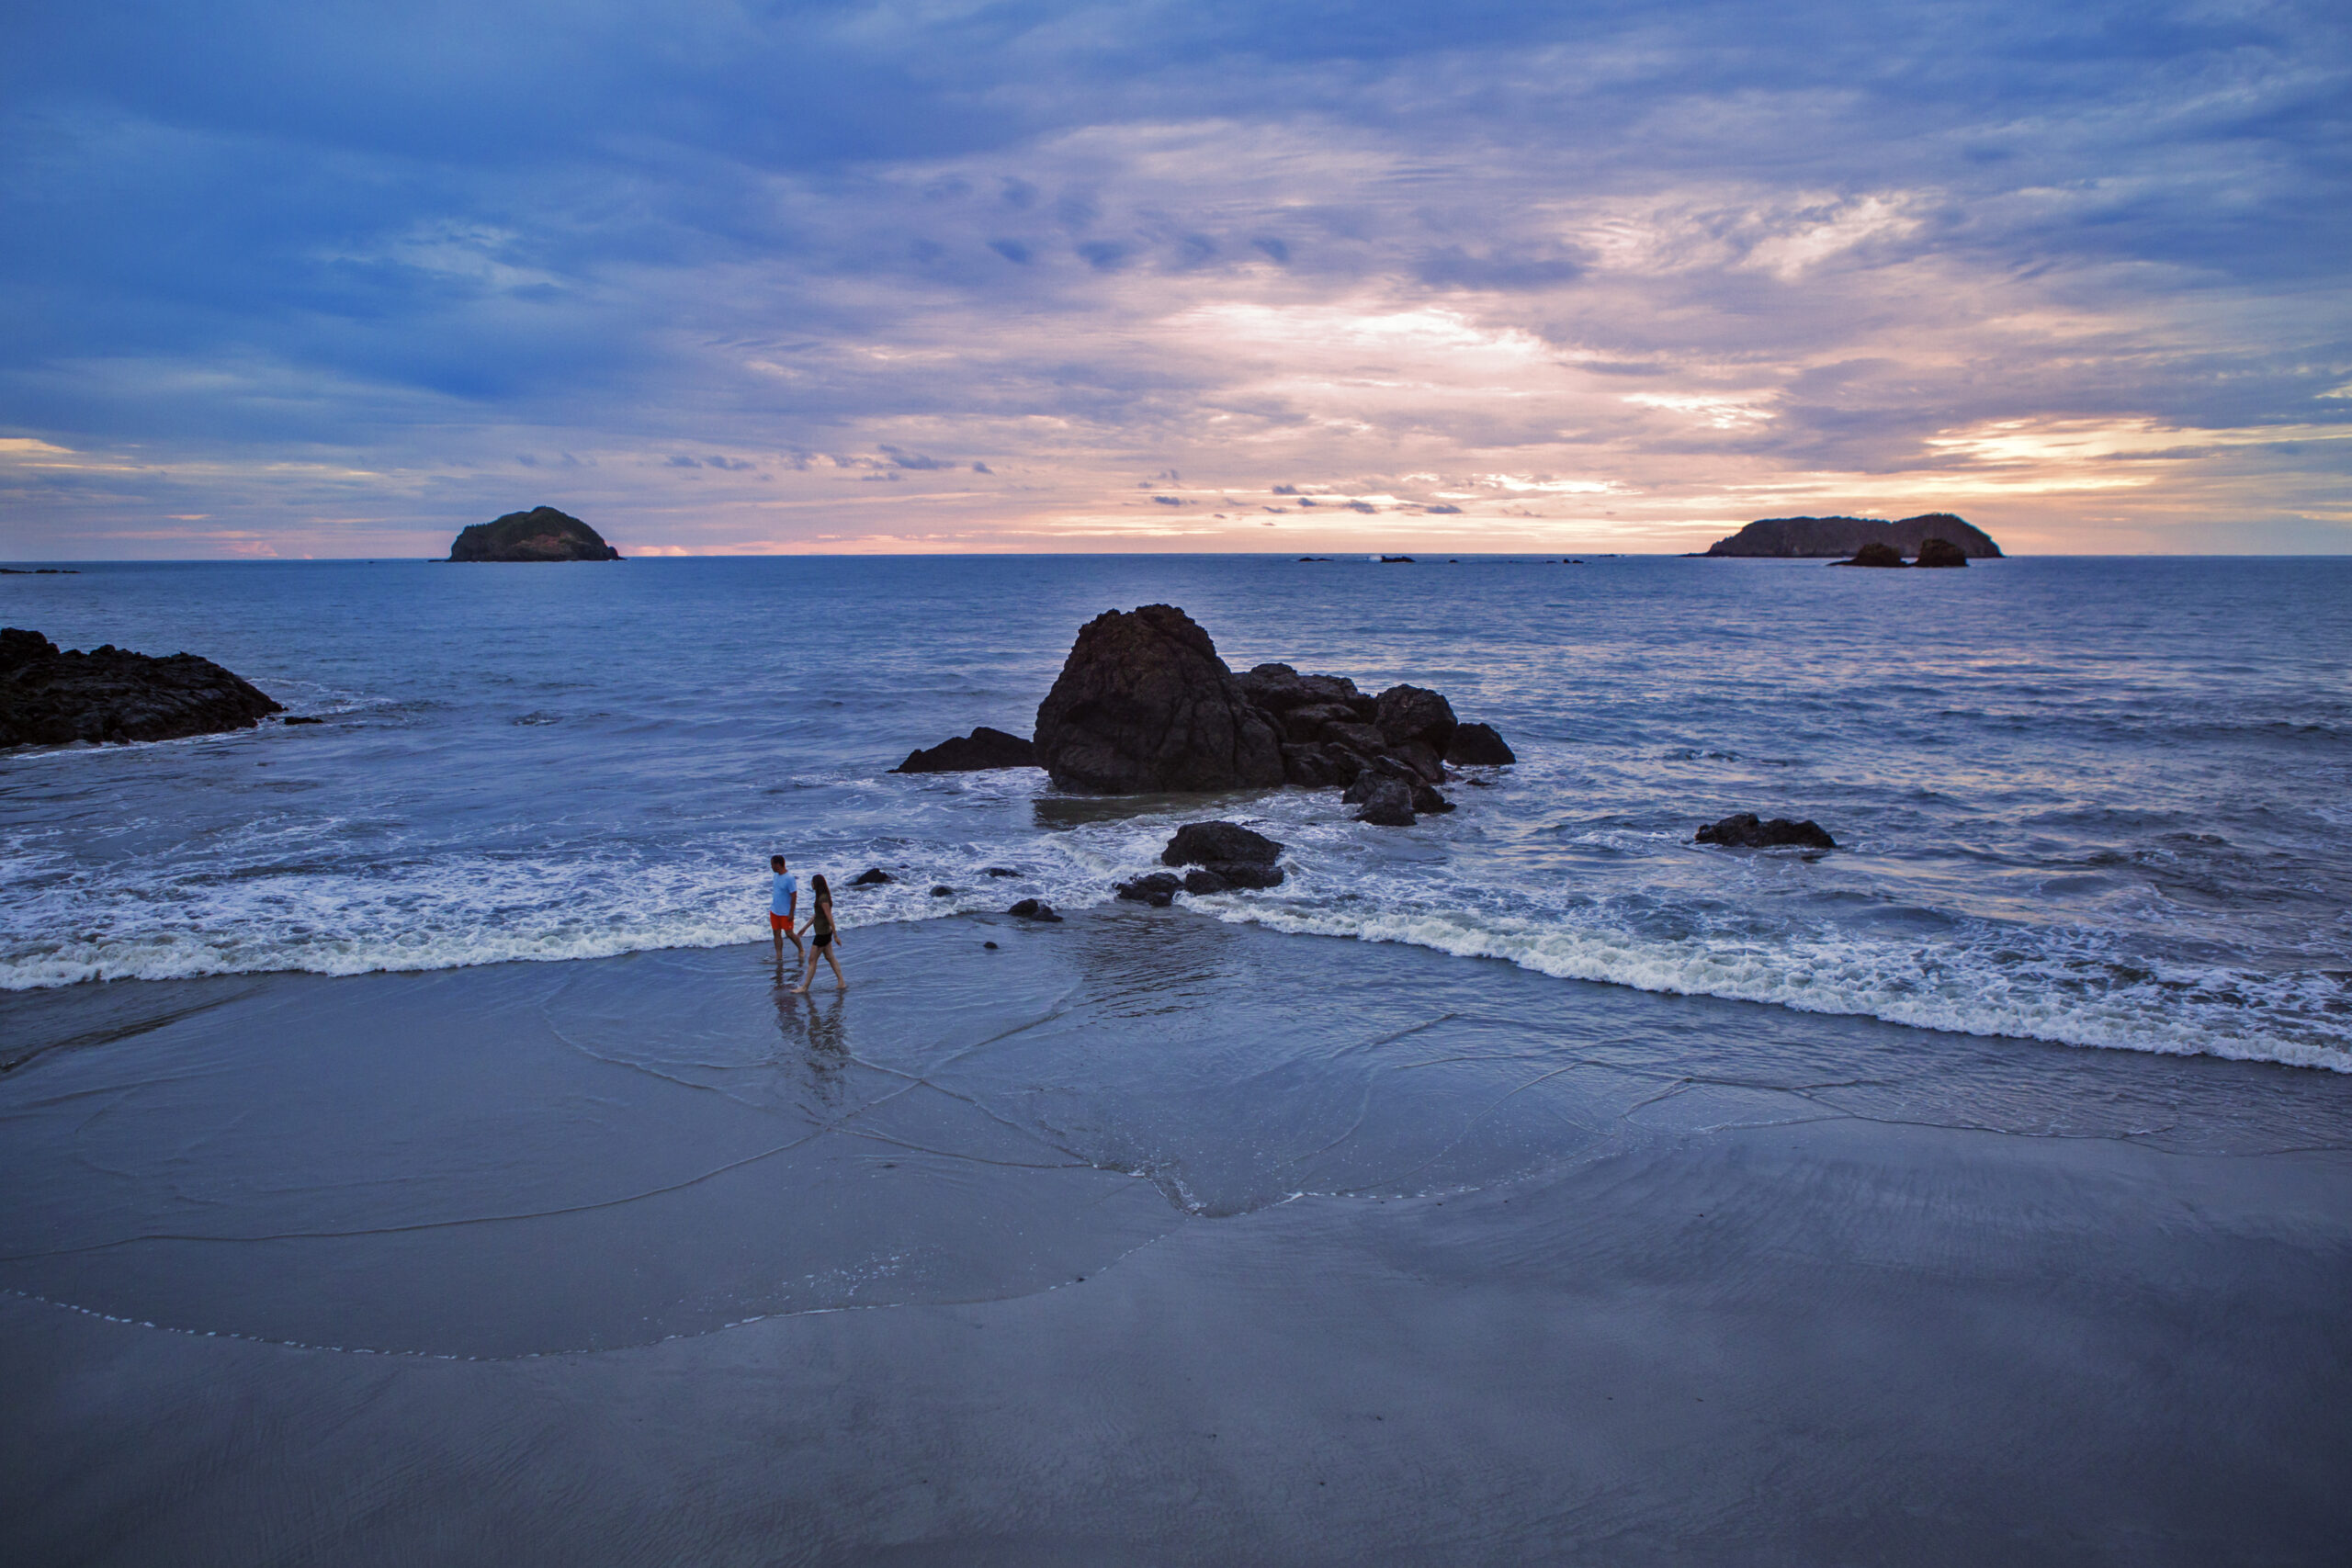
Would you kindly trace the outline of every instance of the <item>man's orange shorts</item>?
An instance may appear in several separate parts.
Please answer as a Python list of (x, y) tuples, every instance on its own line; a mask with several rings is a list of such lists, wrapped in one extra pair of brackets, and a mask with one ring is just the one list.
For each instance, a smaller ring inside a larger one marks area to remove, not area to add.
[(771, 912), (770, 917), (772, 932), (776, 931), (790, 932), (792, 928), (792, 917)]

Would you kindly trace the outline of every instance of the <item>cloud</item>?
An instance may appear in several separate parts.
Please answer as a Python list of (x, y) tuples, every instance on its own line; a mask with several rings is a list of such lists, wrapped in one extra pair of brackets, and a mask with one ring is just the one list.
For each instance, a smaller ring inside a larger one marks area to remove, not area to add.
[(1655, 544), (1786, 494), (1917, 509), (1981, 493), (2004, 525), (2083, 547), (2228, 547), (2237, 518), (2336, 549), (2352, 366), (2352, 195), (2334, 147), (2352, 48), (2324, 6), (1936, 4), (1472, 6), (985, 6), (475, 4), (355, 14), (236, 0), (195, 12), (134, 0), (100, 14), (38, 7), (0, 60), (0, 283), (20, 307), (0, 320), (0, 553), (86, 549), (198, 511), (288, 551), (379, 553), (505, 509), (523, 470), (657, 544), (874, 537), (866, 481), (896, 486), (891, 540), (1131, 541), (1134, 518), (1193, 528), (1177, 508), (1119, 506), (1139, 471), (1182, 468), (1201, 493), (1386, 495), (1378, 526), (1592, 530)]

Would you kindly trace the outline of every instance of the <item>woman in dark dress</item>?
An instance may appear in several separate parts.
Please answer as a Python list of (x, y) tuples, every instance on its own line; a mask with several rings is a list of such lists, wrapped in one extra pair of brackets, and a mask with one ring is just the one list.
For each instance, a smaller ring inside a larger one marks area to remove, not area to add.
[(826, 878), (820, 874), (810, 878), (813, 899), (812, 914), (807, 928), (808, 942), (802, 983), (793, 988), (794, 994), (805, 994), (812, 984), (819, 956), (822, 956), (834, 974), (839, 990), (846, 990), (846, 982), (834, 953), (841, 939), (834, 919), (832, 900)]

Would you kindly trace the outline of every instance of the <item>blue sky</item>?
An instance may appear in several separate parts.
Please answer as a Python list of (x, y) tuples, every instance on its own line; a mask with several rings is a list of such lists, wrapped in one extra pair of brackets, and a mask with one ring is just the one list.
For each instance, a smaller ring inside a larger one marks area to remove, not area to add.
[(2339, 5), (1005, 4), (56, 4), (15, 7), (0, 78), (0, 557), (439, 554), (458, 525), (543, 502), (581, 514), (632, 552), (1023, 549), (1692, 548), (1758, 515), (1954, 510), (2029, 551), (2352, 549), (2352, 28)]

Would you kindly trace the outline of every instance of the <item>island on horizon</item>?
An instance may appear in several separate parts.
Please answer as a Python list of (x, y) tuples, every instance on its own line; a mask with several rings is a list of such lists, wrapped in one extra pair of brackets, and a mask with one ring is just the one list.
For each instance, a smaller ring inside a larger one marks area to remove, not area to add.
[(553, 507), (542, 505), (526, 512), (509, 513), (489, 523), (467, 526), (455, 537), (448, 561), (522, 562), (620, 560), (622, 556), (589, 525)]
[(1706, 557), (1801, 558), (1854, 557), (1868, 544), (1883, 544), (1904, 558), (1917, 558), (1925, 540), (1937, 536), (1954, 544), (1966, 558), (2001, 558), (2004, 553), (1991, 536), (1953, 513), (1929, 513), (1895, 521), (1844, 516), (1773, 518), (1751, 522), (1736, 534), (1715, 542), (1702, 554)]

